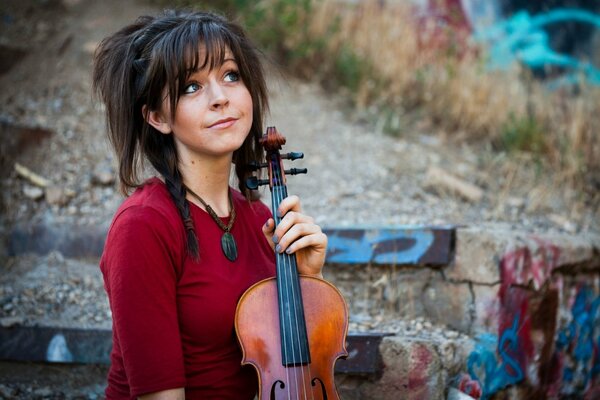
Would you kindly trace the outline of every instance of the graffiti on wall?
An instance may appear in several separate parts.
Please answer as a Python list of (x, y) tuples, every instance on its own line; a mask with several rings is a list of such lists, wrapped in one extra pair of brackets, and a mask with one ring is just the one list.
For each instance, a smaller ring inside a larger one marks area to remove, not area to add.
[[(488, 333), (477, 336), (477, 344), (467, 361), (467, 372), (458, 379), (458, 388), (476, 398), (487, 399), (508, 386), (526, 383), (532, 396), (553, 397), (564, 395), (577, 395), (588, 396), (598, 388), (600, 373), (600, 299), (597, 286), (590, 285), (588, 281), (566, 287), (562, 275), (555, 273), (560, 255), (560, 249), (552, 244), (534, 238), (529, 244), (506, 253), (499, 262), (501, 282), (498, 294), (500, 306), (498, 314), (498, 335)], [(563, 317), (566, 321), (559, 327), (561, 293), (570, 306), (570, 314)], [(476, 396), (465, 391), (474, 388)]]
[(454, 242), (454, 228), (416, 228), (414, 229), (330, 229), (324, 231), (328, 236), (327, 262), (350, 264), (364, 264), (368, 263), (383, 264), (418, 264), (423, 263), (441, 265), (450, 261), (452, 257)]
[[(553, 397), (564, 395), (589, 396), (597, 387), (600, 370), (600, 298), (598, 285), (586, 281), (566, 286), (562, 275), (555, 273), (560, 255), (560, 249), (552, 244), (535, 239), (528, 245), (506, 253), (500, 261), (501, 284), (498, 294), (500, 305), (498, 316), (498, 335), (488, 333), (478, 336), (476, 347), (467, 360), (467, 374), (461, 377), (459, 384), (472, 380), (477, 382), (481, 390), (479, 398), (488, 399), (499, 391), (511, 385), (526, 383), (532, 396)], [(564, 317), (566, 322), (559, 326), (561, 295), (570, 307), (570, 314)]]
[[(469, 46), (469, 37), (487, 49), (487, 64), (490, 69), (507, 69), (517, 63), (524, 65), (543, 76), (550, 68), (559, 73), (552, 79), (547, 81), (550, 88), (579, 83), (584, 80), (588, 83), (600, 85), (600, 68), (585, 58), (593, 58), (594, 50), (589, 48), (583, 52), (586, 56), (572, 50), (575, 45), (557, 46), (556, 39), (565, 38), (580, 45), (581, 40), (591, 41), (591, 34), (584, 37), (574, 35), (567, 29), (578, 25), (578, 31), (592, 32), (600, 29), (600, 15), (595, 13), (599, 7), (583, 2), (554, 1), (554, 6), (541, 6), (536, 2), (453, 0), (412, 0), (417, 9), (416, 19), (420, 28), (419, 39), (421, 46), (438, 49), (456, 49), (461, 55)], [(573, 8), (559, 7), (561, 3)]]
[[(482, 334), (477, 339), (477, 344), (475, 349), (469, 356), (467, 362), (467, 368), (470, 378), (478, 382), (478, 387), (482, 389), (477, 392), (482, 399), (487, 399), (493, 394), (510, 385), (520, 382), (524, 377), (524, 371), (515, 355), (519, 353), (519, 339), (520, 315), (517, 315), (512, 326), (503, 332), (499, 340), (496, 335), (490, 334)], [(475, 393), (471, 391), (466, 394), (473, 396)]]
[(562, 370), (563, 394), (575, 394), (583, 392), (589, 389), (594, 378), (598, 377), (600, 370), (600, 296), (594, 294), (593, 290), (589, 286), (584, 286), (578, 290), (571, 308), (571, 321), (558, 332), (556, 343), (556, 350), (561, 353), (563, 366)]
[(545, 28), (549, 25), (572, 22), (588, 24), (600, 29), (600, 16), (588, 11), (579, 9), (554, 9), (548, 12), (532, 15), (523, 10), (514, 14), (509, 18), (489, 27), (484, 28), (473, 34), (476, 40), (487, 45), (489, 55), (488, 66), (493, 69), (506, 69), (516, 62), (520, 62), (534, 70), (543, 70), (549, 67), (558, 67), (567, 71), (549, 85), (556, 86), (580, 82), (582, 77), (585, 81), (600, 86), (600, 70), (591, 63), (571, 55), (561, 53), (551, 48), (549, 36)]

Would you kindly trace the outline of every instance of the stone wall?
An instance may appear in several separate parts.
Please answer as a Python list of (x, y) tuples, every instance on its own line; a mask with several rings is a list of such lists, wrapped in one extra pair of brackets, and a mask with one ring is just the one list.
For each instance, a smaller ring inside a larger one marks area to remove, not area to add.
[[(438, 267), (391, 265), (329, 265), (326, 274), (342, 291), (349, 303), (352, 327), (393, 330), (394, 322), (423, 318), (435, 325), (440, 324), (469, 336), (472, 340), (461, 337), (450, 341), (445, 335), (433, 337), (424, 332), (415, 336), (409, 335), (402, 329), (395, 329), (395, 336), (386, 337), (380, 345), (384, 368), (381, 376), (362, 380), (347, 376), (341, 378), (341, 387), (348, 398), (397, 399), (444, 399), (449, 387), (455, 387), (475, 398), (487, 399), (505, 394), (513, 398), (552, 398), (574, 396), (581, 398), (594, 398), (600, 394), (600, 237), (593, 235), (532, 234), (523, 232), (457, 228), (455, 261), (449, 265)], [(448, 358), (449, 346), (453, 356)]]

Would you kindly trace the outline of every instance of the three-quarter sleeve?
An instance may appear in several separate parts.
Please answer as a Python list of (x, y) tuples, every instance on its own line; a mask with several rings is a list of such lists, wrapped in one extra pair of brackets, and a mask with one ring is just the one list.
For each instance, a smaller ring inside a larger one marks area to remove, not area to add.
[(167, 219), (153, 208), (138, 205), (123, 210), (115, 219), (108, 235), (101, 266), (112, 312), (114, 336), (120, 348), (123, 365), (132, 397), (147, 393), (185, 386), (186, 382), (177, 310), (177, 284), (179, 256), (176, 246), (181, 246), (178, 234), (168, 223)]

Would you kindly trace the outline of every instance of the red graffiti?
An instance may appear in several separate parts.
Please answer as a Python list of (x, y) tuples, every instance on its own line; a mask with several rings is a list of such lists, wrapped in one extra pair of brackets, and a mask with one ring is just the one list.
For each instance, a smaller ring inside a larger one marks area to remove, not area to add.
[[(557, 268), (560, 249), (555, 245), (546, 243), (539, 239), (534, 238), (528, 247), (522, 247), (505, 254), (500, 261), (501, 284), (499, 291), (500, 308), (499, 313), (499, 337), (503, 337), (504, 333), (514, 328), (515, 316), (520, 316), (516, 332), (517, 336), (516, 346), (501, 348), (497, 351), (517, 363), (514, 366), (524, 372), (524, 378), (537, 383), (538, 389), (547, 392), (552, 390), (553, 383), (549, 378), (556, 375), (556, 364), (552, 362), (552, 345), (556, 328), (555, 323), (558, 307), (558, 292), (552, 279), (552, 272)], [(536, 375), (528, 377), (533, 371), (537, 371)]]
[(411, 400), (426, 400), (430, 398), (428, 383), (430, 381), (429, 366), (432, 360), (432, 356), (429, 349), (423, 345), (416, 344), (412, 347), (411, 356), (410, 370), (408, 378), (408, 398)]
[(420, 48), (437, 51), (450, 52), (454, 52), (460, 56), (464, 55), (468, 45), (468, 39), (472, 29), (462, 5), (461, 0), (428, 0), (427, 5), (417, 11), (415, 21), (418, 28), (418, 43)]
[(478, 381), (474, 380), (467, 374), (462, 374), (459, 380), (458, 386), (458, 390), (472, 397), (477, 400), (479, 400), (482, 395), (482, 390), (480, 385)]

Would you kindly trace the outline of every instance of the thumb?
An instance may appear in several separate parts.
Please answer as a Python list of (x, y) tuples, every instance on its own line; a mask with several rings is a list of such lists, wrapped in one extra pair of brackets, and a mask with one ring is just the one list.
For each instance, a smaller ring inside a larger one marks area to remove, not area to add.
[(273, 249), (275, 248), (275, 244), (274, 244), (272, 239), (274, 232), (275, 225), (274, 222), (273, 218), (269, 218), (266, 222), (262, 227), (263, 234), (264, 234), (270, 245)]

